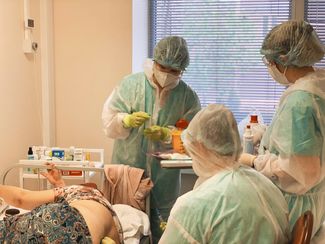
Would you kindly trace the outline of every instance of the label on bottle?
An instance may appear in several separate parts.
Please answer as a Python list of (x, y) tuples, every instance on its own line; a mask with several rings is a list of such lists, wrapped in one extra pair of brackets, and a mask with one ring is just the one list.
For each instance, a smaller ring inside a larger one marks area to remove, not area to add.
[(32, 154), (30, 155), (29, 153), (27, 156), (28, 161), (29, 160), (34, 160), (34, 155)]
[(252, 137), (248, 138), (245, 138), (244, 136), (243, 147), (243, 152), (245, 153), (254, 154), (254, 146)]

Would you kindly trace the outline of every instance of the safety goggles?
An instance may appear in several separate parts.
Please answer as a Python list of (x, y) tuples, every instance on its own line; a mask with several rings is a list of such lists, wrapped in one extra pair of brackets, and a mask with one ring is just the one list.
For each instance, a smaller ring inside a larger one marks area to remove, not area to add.
[(158, 69), (163, 72), (171, 74), (177, 76), (182, 76), (183, 72), (184, 71), (174, 69), (172, 68), (166, 67), (162, 65), (155, 61), (155, 63)]

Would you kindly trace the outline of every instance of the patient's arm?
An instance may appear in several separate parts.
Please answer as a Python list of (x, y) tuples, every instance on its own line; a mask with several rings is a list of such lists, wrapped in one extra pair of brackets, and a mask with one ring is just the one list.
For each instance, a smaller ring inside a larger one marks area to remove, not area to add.
[(0, 197), (2, 197), (5, 201), (8, 204), (16, 207), (25, 209), (30, 210), (42, 204), (52, 202), (54, 201), (54, 193), (53, 189), (49, 190), (39, 191), (31, 191), (23, 189), (18, 187), (10, 186), (6, 186), (0, 185)]
[(51, 166), (51, 169), (48, 170), (48, 172), (43, 172), (40, 174), (47, 178), (48, 181), (55, 187), (60, 187), (65, 186), (65, 183), (63, 179), (62, 178), (62, 171), (56, 168), (54, 163), (45, 163), (50, 166)]

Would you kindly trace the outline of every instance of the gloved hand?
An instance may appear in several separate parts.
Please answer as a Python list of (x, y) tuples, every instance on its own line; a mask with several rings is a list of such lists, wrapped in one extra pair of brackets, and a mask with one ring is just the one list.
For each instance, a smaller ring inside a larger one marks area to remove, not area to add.
[(163, 231), (165, 231), (167, 223), (168, 222), (163, 221), (161, 222), (160, 223), (160, 229)]
[(126, 115), (123, 119), (123, 121), (124, 125), (128, 128), (133, 127), (133, 128), (138, 127), (140, 127), (144, 122), (150, 118), (150, 115), (148, 113), (141, 111), (137, 112), (134, 112), (131, 114)]
[(253, 144), (255, 145), (259, 144), (262, 138), (264, 133), (266, 130), (266, 125), (262, 124), (258, 124), (257, 126), (254, 126), (250, 129), (252, 129), (253, 139)]
[(146, 128), (144, 131), (144, 136), (145, 136), (149, 139), (154, 140), (152, 141), (165, 140), (169, 135), (170, 137), (170, 130), (168, 128), (159, 126), (158, 125), (154, 125), (149, 128)]
[(257, 156), (247, 153), (242, 153), (238, 160), (239, 163), (246, 165), (250, 167), (253, 167), (253, 163)]

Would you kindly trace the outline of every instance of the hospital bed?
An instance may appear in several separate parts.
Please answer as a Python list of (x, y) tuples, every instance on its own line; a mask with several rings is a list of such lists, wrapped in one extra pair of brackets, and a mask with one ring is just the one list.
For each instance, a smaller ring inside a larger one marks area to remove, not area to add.
[[(117, 214), (122, 226), (124, 239), (124, 244), (133, 244), (137, 243), (144, 244), (148, 244), (152, 243), (152, 240), (150, 232), (150, 224), (149, 220), (150, 208), (149, 204), (150, 200), (149, 195), (146, 199), (146, 210), (147, 211), (143, 212), (128, 205), (123, 204), (119, 204), (113, 205), (113, 208)], [(86, 183), (89, 178), (88, 176), (87, 178), (85, 172), (91, 173), (92, 172), (96, 172), (100, 174), (100, 185), (99, 190), (103, 190), (103, 183), (105, 179), (104, 168), (89, 167), (84, 165), (66, 165), (60, 164), (55, 167), (61, 170), (79, 170), (83, 172), (83, 182)], [(46, 179), (39, 173), (43, 170), (46, 170), (52, 167), (44, 164), (32, 164), (24, 163), (25, 164), (18, 163), (20, 164), (15, 164), (7, 168), (4, 172), (1, 179), (2, 184), (5, 185), (7, 176), (13, 169), (17, 169), (21, 170), (29, 168), (36, 168), (37, 170), (38, 187), (41, 189), (41, 181)]]

